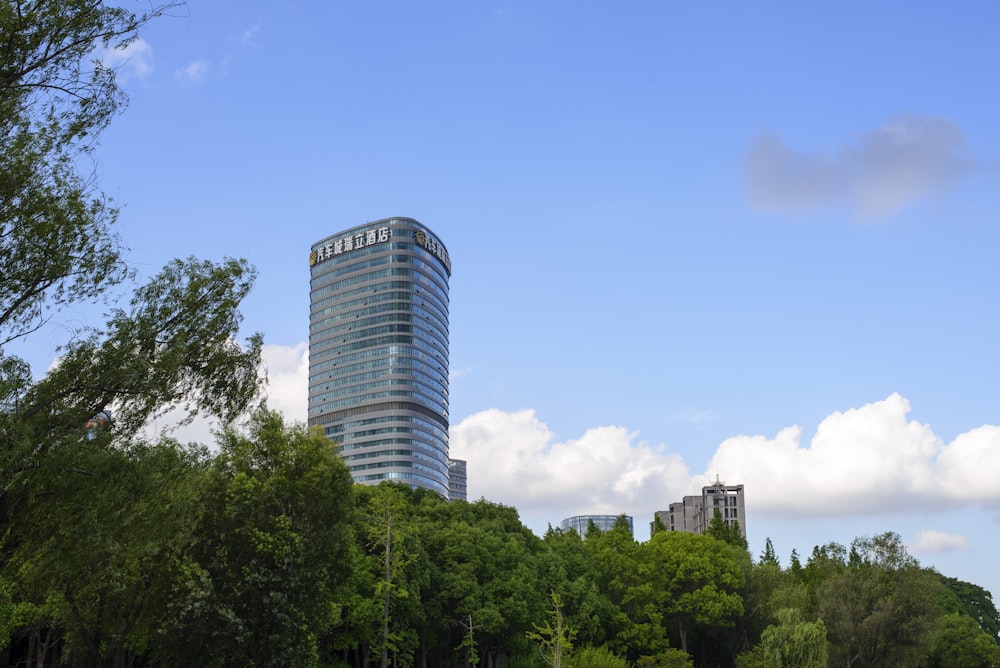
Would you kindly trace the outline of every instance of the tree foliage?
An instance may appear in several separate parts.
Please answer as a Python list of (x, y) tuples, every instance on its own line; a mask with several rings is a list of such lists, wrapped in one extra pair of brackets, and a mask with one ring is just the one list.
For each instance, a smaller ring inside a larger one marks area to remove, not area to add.
[(835, 660), (848, 665), (857, 662), (866, 667), (912, 662), (926, 655), (933, 637), (934, 626), (941, 613), (937, 603), (938, 579), (931, 573), (922, 569), (906, 551), (898, 534), (889, 532), (870, 538), (858, 538), (852, 544), (849, 561), (840, 559), (828, 567), (832, 570), (817, 587), (818, 611), (827, 626)]
[(766, 665), (776, 668), (825, 668), (827, 664), (827, 642), (826, 629), (822, 619), (814, 622), (803, 621), (799, 609), (782, 609), (777, 614), (778, 624), (770, 626), (761, 635), (761, 644)]
[(694, 627), (731, 626), (743, 611), (743, 603), (738, 591), (744, 584), (743, 575), (730, 545), (709, 536), (677, 532), (662, 532), (653, 536), (647, 545), (650, 556), (649, 566), (658, 606), (667, 622), (673, 625), (679, 633), (681, 650), (687, 651), (688, 634)]
[(350, 572), (345, 566), (352, 505), (350, 476), (328, 439), (301, 426), (287, 427), (278, 414), (264, 410), (256, 412), (246, 434), (231, 428), (220, 434), (220, 452), (213, 460), (204, 491), (205, 506), (192, 551), (193, 561), (205, 587), (189, 600), (178, 598), (176, 622), (170, 633), (171, 646), (184, 649), (164, 650), (164, 659), (182, 666), (181, 658), (202, 665), (316, 665), (321, 637), (339, 618), (333, 593)]
[(940, 628), (935, 636), (929, 663), (930, 668), (994, 668), (1000, 664), (1000, 646), (990, 634), (983, 630), (974, 618), (960, 613), (949, 613), (942, 618)]

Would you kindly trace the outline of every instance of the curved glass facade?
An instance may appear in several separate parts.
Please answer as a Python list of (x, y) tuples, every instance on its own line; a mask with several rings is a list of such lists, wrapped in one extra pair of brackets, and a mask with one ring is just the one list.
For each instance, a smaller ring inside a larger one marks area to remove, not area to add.
[(596, 528), (602, 532), (611, 530), (615, 525), (619, 517), (625, 517), (629, 530), (633, 532), (633, 520), (631, 516), (623, 515), (618, 516), (612, 515), (580, 515), (563, 519), (560, 523), (560, 528), (562, 531), (575, 530), (579, 536), (585, 537), (590, 524), (593, 523)]
[(312, 246), (310, 254), (311, 285), (308, 422), (340, 444), (339, 450), (356, 483), (372, 484), (392, 480), (426, 488), (448, 497), (448, 283), (452, 267), (446, 248), (429, 229), (410, 218), (388, 218), (361, 225), (327, 237)]

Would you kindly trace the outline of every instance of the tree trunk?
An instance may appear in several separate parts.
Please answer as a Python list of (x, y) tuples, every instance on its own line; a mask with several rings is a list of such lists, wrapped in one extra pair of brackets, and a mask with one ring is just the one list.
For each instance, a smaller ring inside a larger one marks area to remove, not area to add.
[(391, 563), (392, 519), (392, 513), (390, 509), (387, 515), (386, 537), (385, 548), (385, 592), (383, 604), (382, 654), (381, 661), (381, 668), (388, 668), (388, 647), (390, 612), (391, 580), (392, 580)]

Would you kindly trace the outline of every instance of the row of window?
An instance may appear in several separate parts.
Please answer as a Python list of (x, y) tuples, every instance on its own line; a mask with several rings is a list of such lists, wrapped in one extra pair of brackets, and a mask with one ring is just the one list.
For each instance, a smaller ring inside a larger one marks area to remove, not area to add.
[[(328, 391), (338, 391), (350, 387), (357, 387), (366, 382), (382, 379), (392, 376), (407, 376), (424, 385), (436, 390), (443, 396), (447, 396), (448, 390), (447, 382), (443, 382), (440, 375), (428, 375), (419, 370), (398, 365), (397, 366), (345, 376), (338, 376), (333, 380), (321, 385), (310, 387), (310, 394), (314, 396), (337, 396), (327, 394)], [(406, 379), (402, 378), (395, 384), (407, 384)]]
[[(446, 374), (441, 357), (428, 354), (412, 346), (391, 345), (372, 348), (349, 354), (336, 356), (320, 362), (316, 362), (311, 353), (310, 360), (310, 377), (309, 382), (313, 383), (321, 378), (321, 374), (324, 370), (344, 364), (348, 364), (364, 360), (398, 357), (409, 357), (420, 360)], [(321, 357), (320, 353), (316, 353), (315, 357)]]
[(397, 456), (410, 457), (435, 463), (440, 463), (440, 457), (432, 456), (423, 453), (418, 450), (407, 450), (383, 449), (378, 451), (356, 454), (344, 457), (342, 458), (347, 461), (359, 461), (365, 459), (370, 459), (380, 457)]
[(326, 402), (316, 406), (309, 406), (308, 411), (308, 416), (316, 416), (350, 406), (354, 406), (361, 402), (376, 399), (395, 397), (405, 397), (421, 404), (432, 411), (437, 411), (446, 417), (448, 413), (446, 403), (443, 405), (432, 400), (421, 393), (402, 390), (387, 390), (387, 391), (367, 393), (363, 396), (355, 396), (335, 401)]
[(344, 288), (370, 283), (375, 283), (381, 280), (397, 277), (410, 277), (414, 283), (418, 283), (431, 290), (439, 296), (443, 303), (448, 303), (448, 295), (444, 286), (437, 283), (421, 271), (403, 267), (390, 266), (390, 267), (343, 279), (311, 291), (311, 302), (327, 294), (338, 293)]
[(397, 343), (410, 345), (419, 348), (440, 360), (442, 364), (447, 365), (447, 351), (418, 336), (395, 334), (344, 344), (323, 350), (310, 350), (310, 363), (314, 360), (321, 361), (326, 358), (335, 358), (344, 353)]
[(429, 431), (435, 435), (443, 442), (447, 441), (449, 435), (437, 423), (414, 416), (394, 414), (381, 416), (354, 421), (345, 421), (341, 423), (326, 427), (324, 433), (329, 437), (334, 438), (336, 434), (344, 434), (344, 439), (367, 436), (382, 433), (393, 433), (397, 430), (401, 430), (406, 433), (411, 431), (415, 433), (419, 432), (406, 427), (387, 427), (350, 432), (348, 430), (371, 426), (376, 424), (395, 423), (410, 423), (421, 429)]
[(324, 412), (320, 417), (310, 419), (310, 425), (320, 425), (325, 427), (339, 423), (356, 426), (359, 422), (345, 422), (352, 418), (367, 419), (373, 415), (381, 414), (381, 418), (396, 416), (406, 416), (419, 415), (438, 424), (447, 432), (449, 425), (447, 414), (421, 404), (405, 401), (385, 401), (374, 404), (370, 403), (363, 405), (344, 408), (336, 411)]
[(413, 481), (413, 484), (424, 487), (436, 492), (442, 496), (447, 497), (447, 487), (440, 480), (432, 478), (413, 472), (406, 472), (395, 471), (372, 474), (360, 475), (352, 476), (355, 482), (362, 483), (374, 483), (384, 480)]
[(423, 295), (417, 295), (410, 293), (394, 291), (372, 294), (327, 308), (321, 313), (312, 313), (309, 331), (322, 330), (335, 323), (343, 321), (356, 320), (362, 315), (371, 315), (396, 311), (413, 313), (435, 320), (442, 329), (447, 330), (447, 319), (433, 301), (429, 305)]
[(349, 466), (350, 473), (353, 473), (368, 470), (390, 468), (409, 468), (433, 474), (444, 474), (446, 477), (446, 471), (426, 466), (417, 462), (402, 460), (395, 460), (397, 461), (377, 462)]
[(375, 370), (389, 368), (411, 368), (419, 370), (441, 382), (446, 382), (447, 378), (446, 371), (440, 364), (430, 365), (410, 356), (387, 357), (345, 365), (337, 366), (333, 369), (310, 377), (309, 382), (310, 391), (319, 384), (335, 377), (343, 379), (344, 375), (370, 370)]
[[(310, 339), (310, 345), (318, 345), (323, 342), (340, 337), (350, 341), (359, 338), (358, 333), (370, 332), (372, 327), (387, 323), (409, 323), (435, 336), (438, 340), (447, 341), (446, 329), (442, 328), (435, 320), (412, 315), (406, 312), (394, 312), (362, 318), (358, 317), (352, 320), (325, 329), (311, 328)], [(345, 335), (344, 332), (353, 332), (349, 335)], [(376, 331), (373, 333), (385, 333)], [(314, 338), (318, 340), (314, 344)]]
[(419, 437), (387, 438), (375, 439), (359, 442), (354, 442), (346, 440), (340, 445), (339, 452), (344, 453), (370, 450), (374, 448), (382, 448), (386, 446), (403, 445), (424, 451), (436, 461), (446, 462), (448, 458), (446, 442), (424, 435), (423, 439)]
[(371, 381), (311, 395), (309, 399), (310, 408), (320, 403), (327, 406), (339, 404), (335, 400), (341, 397), (354, 398), (354, 403), (383, 395), (371, 391), (379, 388), (397, 386), (405, 386), (419, 391), (418, 396), (433, 403), (431, 405), (443, 408), (448, 405), (447, 393), (423, 383), (416, 379), (396, 378), (389, 378), (384, 380)]
[(358, 297), (363, 295), (372, 296), (378, 294), (389, 294), (384, 292), (390, 290), (404, 290), (406, 296), (401, 298), (405, 299), (414, 294), (414, 284), (409, 281), (386, 281), (376, 286), (364, 286), (347, 291), (316, 301), (311, 301), (311, 318), (315, 318), (322, 308), (322, 313), (328, 313), (335, 312), (340, 306), (328, 306), (332, 304), (340, 304), (343, 300)]
[(401, 324), (394, 323), (343, 332), (325, 338), (310, 342), (310, 346), (315, 349), (337, 342), (344, 343), (395, 332), (416, 333), (424, 335), (425, 339), (439, 344), (441, 350), (447, 349), (447, 341), (441, 338), (440, 334), (429, 327), (425, 327), (423, 322), (418, 321), (417, 323)]

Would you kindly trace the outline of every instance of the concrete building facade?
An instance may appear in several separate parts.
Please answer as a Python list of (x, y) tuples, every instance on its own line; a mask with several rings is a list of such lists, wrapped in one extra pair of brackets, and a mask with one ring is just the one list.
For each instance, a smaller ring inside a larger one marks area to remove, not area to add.
[(447, 463), (448, 469), (448, 485), (449, 489), (448, 500), (467, 500), (467, 460), (449, 459)]
[(717, 479), (715, 483), (703, 487), (700, 495), (684, 496), (681, 502), (670, 503), (668, 510), (655, 512), (651, 528), (652, 534), (657, 518), (666, 530), (694, 533), (704, 533), (712, 519), (717, 508), (723, 520), (727, 525), (738, 525), (742, 536), (746, 538), (746, 516), (744, 490), (744, 485), (727, 485)]
[(309, 259), (311, 276), (310, 309), (308, 424), (319, 427), (336, 443), (356, 483), (371, 484), (391, 480), (429, 489), (447, 497), (449, 493), (448, 458), (449, 281), (452, 264), (446, 248), (431, 230), (412, 218), (396, 217), (369, 222), (326, 237), (312, 246)]

